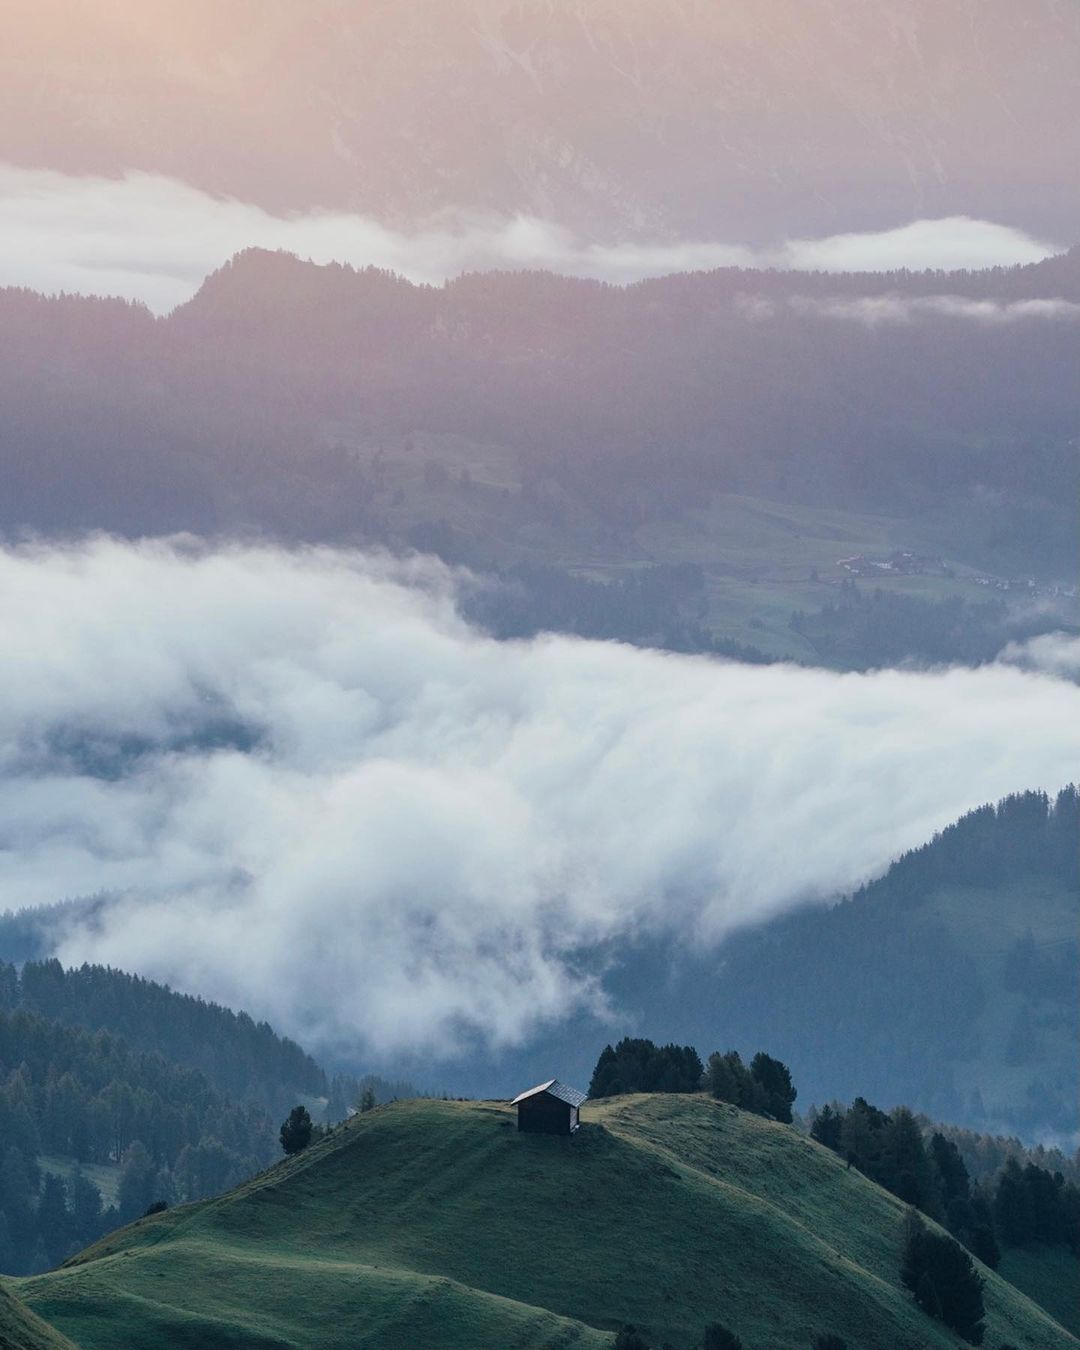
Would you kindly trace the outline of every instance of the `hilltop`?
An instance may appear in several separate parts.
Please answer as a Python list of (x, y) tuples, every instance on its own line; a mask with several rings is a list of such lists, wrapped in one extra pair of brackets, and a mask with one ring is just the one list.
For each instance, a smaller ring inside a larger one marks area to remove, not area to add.
[[(312, 1350), (333, 1346), (405, 1347), (607, 1347), (613, 1330), (628, 1320), (645, 1327), (657, 1344), (696, 1345), (706, 1322), (719, 1319), (739, 1332), (749, 1350), (791, 1350), (819, 1331), (835, 1331), (858, 1350), (955, 1350), (956, 1340), (920, 1311), (898, 1282), (904, 1209), (901, 1203), (794, 1130), (698, 1096), (637, 1096), (598, 1101), (586, 1109), (587, 1123), (572, 1140), (520, 1135), (503, 1103), (399, 1102), (354, 1119), (312, 1148), (216, 1200), (168, 1212), (115, 1233), (56, 1272), (20, 1283), (29, 1305), (92, 1350), (157, 1350), (162, 1344)], [(1005, 1281), (986, 1270), (987, 1346), (1009, 1343), (1023, 1350), (1068, 1350), (1079, 1342)]]

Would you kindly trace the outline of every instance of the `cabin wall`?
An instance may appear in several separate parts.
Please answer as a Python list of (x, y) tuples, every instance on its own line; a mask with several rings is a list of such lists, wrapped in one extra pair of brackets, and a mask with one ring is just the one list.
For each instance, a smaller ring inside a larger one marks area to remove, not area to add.
[(566, 1103), (554, 1098), (542, 1095), (527, 1099), (518, 1105), (518, 1129), (523, 1132), (566, 1135), (571, 1133), (571, 1116), (572, 1108)]

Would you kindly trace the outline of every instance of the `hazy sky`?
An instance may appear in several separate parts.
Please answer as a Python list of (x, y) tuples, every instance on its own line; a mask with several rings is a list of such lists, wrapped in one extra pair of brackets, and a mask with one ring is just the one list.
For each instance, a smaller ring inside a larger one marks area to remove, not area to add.
[(60, 941), (61, 959), (104, 961), (252, 1010), (315, 1047), (348, 1045), (353, 1053), (447, 1052), (469, 1035), (499, 1046), (530, 1034), (543, 1018), (603, 1002), (599, 991), (574, 971), (572, 953), (591, 942), (675, 930), (685, 942), (713, 944), (736, 927), (852, 886), (971, 807), (1018, 789), (1062, 786), (1080, 764), (1080, 687), (1039, 671), (1076, 660), (1068, 644), (1013, 654), (1022, 664), (922, 673), (839, 674), (784, 666), (757, 668), (560, 637), (497, 644), (469, 628), (455, 612), (455, 576), (427, 559), (406, 564), (354, 553), (98, 541), (76, 548), (28, 548), (0, 553), (6, 655), (0, 670), (0, 908), (104, 891), (116, 896), (101, 921)]
[(470, 269), (539, 268), (621, 282), (679, 271), (733, 265), (842, 270), (979, 267), (1035, 261), (1056, 250), (1014, 229), (962, 217), (919, 221), (878, 234), (844, 234), (816, 240), (794, 240), (771, 250), (753, 250), (734, 240), (602, 247), (583, 241), (555, 224), (522, 216), (508, 222), (459, 217), (432, 228), (402, 234), (361, 216), (321, 213), (278, 217), (252, 205), (214, 197), (167, 178), (136, 173), (114, 180), (0, 166), (0, 285), (25, 286), (50, 293), (62, 291), (126, 296), (164, 313), (191, 297), (204, 277), (241, 249), (252, 246), (286, 249), (319, 262), (337, 261), (386, 267), (417, 281), (438, 282)]

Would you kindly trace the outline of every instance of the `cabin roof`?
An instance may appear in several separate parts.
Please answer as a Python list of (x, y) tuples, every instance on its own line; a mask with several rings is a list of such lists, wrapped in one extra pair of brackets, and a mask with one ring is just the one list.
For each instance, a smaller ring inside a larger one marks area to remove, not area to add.
[(510, 1105), (516, 1105), (527, 1099), (545, 1093), (558, 1099), (573, 1107), (579, 1107), (588, 1099), (586, 1094), (555, 1079), (551, 1079), (523, 1092), (513, 1099)]

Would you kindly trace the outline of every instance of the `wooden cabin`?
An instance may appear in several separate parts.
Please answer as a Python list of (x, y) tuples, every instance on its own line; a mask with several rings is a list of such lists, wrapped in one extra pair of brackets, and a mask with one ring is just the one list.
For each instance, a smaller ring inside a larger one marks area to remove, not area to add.
[(587, 1095), (552, 1078), (518, 1095), (510, 1104), (518, 1109), (518, 1131), (558, 1135), (572, 1135), (579, 1127), (579, 1109), (587, 1099)]

